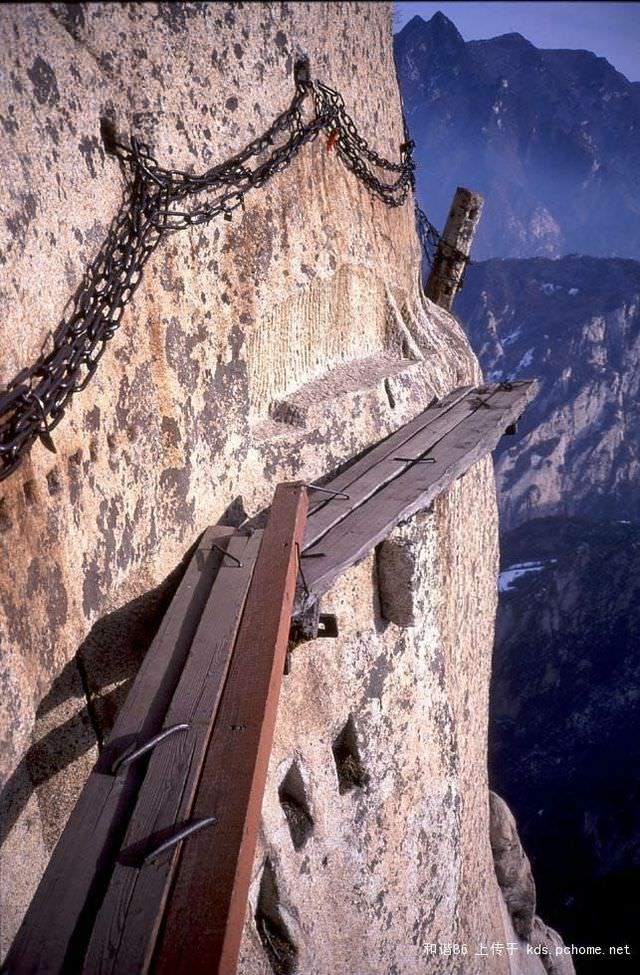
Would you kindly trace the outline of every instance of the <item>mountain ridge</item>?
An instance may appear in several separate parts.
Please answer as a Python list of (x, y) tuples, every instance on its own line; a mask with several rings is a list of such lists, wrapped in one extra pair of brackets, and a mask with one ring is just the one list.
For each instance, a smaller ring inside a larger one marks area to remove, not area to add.
[(573, 255), (562, 258), (494, 259), (469, 266), (464, 287), (456, 299), (455, 308), (488, 380), (499, 381), (532, 376), (538, 379), (538, 395), (523, 416), (517, 439), (503, 438), (495, 455), (503, 532), (534, 517), (561, 515), (594, 518), (628, 518), (640, 521), (640, 377), (633, 365), (640, 357), (640, 261)]
[[(502, 579), (519, 564), (530, 567), (500, 592), (491, 690), (490, 777), (516, 815), (523, 844), (530, 857), (545, 919), (561, 931), (567, 942), (601, 945), (630, 943), (637, 952), (637, 923), (633, 904), (640, 874), (639, 758), (640, 670), (636, 650), (640, 624), (640, 524), (617, 519), (613, 521), (554, 517), (533, 520), (502, 537)], [(599, 959), (582, 958), (578, 967), (580, 972), (601, 971)], [(624, 971), (635, 970), (637, 960), (615, 961)]]
[(605, 59), (585, 50), (539, 49), (517, 32), (490, 39), (465, 42), (453, 22), (437, 14), (427, 22), (416, 15), (394, 38), (396, 65), (409, 129), (417, 147), (417, 193), (422, 206), (436, 224), (443, 224), (456, 185), (466, 185), (485, 196), (485, 208), (473, 251), (478, 258), (502, 257), (557, 256), (581, 249), (598, 256), (640, 257), (640, 181), (635, 160), (640, 157), (640, 83), (630, 82)]

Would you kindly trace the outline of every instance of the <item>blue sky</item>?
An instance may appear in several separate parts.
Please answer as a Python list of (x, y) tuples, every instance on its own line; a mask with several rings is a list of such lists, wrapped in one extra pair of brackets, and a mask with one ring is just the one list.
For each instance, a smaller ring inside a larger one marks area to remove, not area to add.
[(468, 2), (461, 0), (457, 2), (432, 3), (428, 2), (394, 2), (394, 30), (398, 30), (416, 14), (427, 20), (439, 10), (452, 20), (465, 40), (483, 39), (511, 32), (519, 32), (537, 47), (552, 48), (586, 49), (604, 57), (630, 80), (640, 82), (640, 2), (487, 2)]

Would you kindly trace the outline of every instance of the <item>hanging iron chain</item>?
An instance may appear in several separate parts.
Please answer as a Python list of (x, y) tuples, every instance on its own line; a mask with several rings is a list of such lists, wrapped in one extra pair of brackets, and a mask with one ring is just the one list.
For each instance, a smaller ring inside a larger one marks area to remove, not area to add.
[(470, 257), (462, 251), (442, 238), (440, 234), (420, 207), (416, 205), (415, 211), (417, 232), (423, 253), (430, 267), (433, 267), (438, 248), (444, 257), (463, 263), (464, 267), (462, 276), (457, 286), (458, 291), (462, 290), (467, 267), (472, 263)]
[[(296, 90), (288, 109), (276, 118), (268, 130), (233, 157), (199, 175), (160, 167), (148, 146), (132, 136), (128, 145), (118, 140), (109, 124), (103, 122), (102, 132), (107, 151), (119, 158), (125, 184), (123, 203), (95, 260), (90, 264), (75, 295), (71, 311), (52, 336), (52, 351), (42, 354), (34, 365), (18, 374), (0, 396), (0, 481), (12, 474), (38, 437), (48, 449), (56, 452), (51, 433), (59, 423), (72, 396), (87, 387), (107, 346), (120, 324), (123, 312), (139, 285), (145, 265), (162, 240), (172, 232), (209, 222), (219, 216), (229, 221), (249, 191), (262, 186), (276, 174), (289, 166), (304, 145), (314, 140), (323, 129), (328, 135), (327, 149), (333, 147), (344, 165), (388, 207), (402, 206), (415, 185), (414, 145), (407, 136), (400, 148), (400, 162), (391, 162), (375, 152), (358, 132), (338, 92), (310, 79), (308, 61), (299, 61), (295, 69)], [(418, 227), (428, 259), (440, 236), (419, 209)], [(386, 182), (373, 168), (393, 175)]]

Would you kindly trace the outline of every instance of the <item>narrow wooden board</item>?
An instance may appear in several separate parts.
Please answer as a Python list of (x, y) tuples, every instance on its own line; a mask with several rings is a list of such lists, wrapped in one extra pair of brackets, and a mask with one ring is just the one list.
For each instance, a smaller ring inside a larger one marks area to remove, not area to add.
[(223, 689), (240, 619), (263, 532), (255, 532), (251, 537), (239, 535), (228, 540), (227, 552), (242, 564), (237, 564), (229, 557), (222, 561), (164, 723), (164, 727), (188, 721), (190, 729), (175, 734), (157, 747), (153, 752), (108, 890), (97, 917), (83, 969), (87, 974), (127, 972), (143, 973), (148, 970), (176, 859), (177, 846), (147, 864), (142, 863), (144, 856), (154, 844), (149, 838), (167, 835), (189, 819), (202, 764)]
[(235, 972), (247, 901), (256, 839), (285, 658), (297, 572), (297, 546), (302, 544), (307, 501), (303, 484), (278, 485), (252, 580), (228, 676), (193, 809), (194, 817), (217, 816), (217, 823), (184, 841), (152, 971), (159, 975), (231, 975)]
[[(473, 387), (460, 387), (434, 403), (412, 420), (379, 442), (323, 486), (333, 491), (349, 493), (350, 499), (329, 498), (320, 492), (310, 491), (309, 513), (305, 532), (304, 547), (309, 547), (332, 523), (357, 505), (355, 491), (352, 498), (352, 490), (355, 485), (382, 462), (396, 455), (402, 456), (412, 438), (419, 436), (436, 422), (441, 422), (447, 413), (453, 409), (467, 394)], [(393, 470), (397, 472), (402, 469), (401, 465)]]
[(108, 741), (73, 810), (4, 963), (4, 971), (21, 975), (79, 971), (97, 907), (102, 897), (134, 803), (144, 763), (133, 763), (126, 772), (113, 776), (110, 771), (112, 763), (128, 744), (145, 741), (159, 731), (220, 561), (220, 554), (211, 546), (216, 543), (224, 547), (231, 532), (224, 528), (209, 528), (204, 534), (192, 558), (120, 712)]
[[(469, 390), (455, 390), (447, 402), (442, 401), (430, 407), (421, 415), (423, 422), (419, 428), (414, 421), (397, 432), (396, 444), (389, 448), (387, 440), (378, 445), (358, 463), (343, 473), (336, 481), (345, 480), (346, 473), (353, 472), (356, 477), (345, 487), (336, 487), (334, 481), (328, 483), (326, 488), (347, 493), (347, 498), (332, 498), (309, 515), (305, 531), (304, 550), (319, 542), (329, 529), (335, 526), (363, 503), (385, 484), (402, 474), (411, 464), (397, 458), (408, 458), (412, 460), (424, 454), (444, 436), (472, 415), (477, 408), (476, 399)], [(414, 425), (418, 428), (408, 435), (408, 429)]]
[(497, 388), (489, 398), (483, 396), (484, 405), (478, 405), (472, 415), (446, 435), (428, 451), (436, 463), (410, 465), (402, 474), (383, 486), (364, 503), (324, 535), (318, 545), (324, 555), (304, 561), (305, 578), (312, 597), (316, 598), (326, 592), (343, 572), (366, 556), (398, 523), (425, 508), (456, 479), (466, 472), (472, 464), (492, 451), (508, 425), (518, 417), (535, 393), (535, 382), (520, 382), (507, 389)]

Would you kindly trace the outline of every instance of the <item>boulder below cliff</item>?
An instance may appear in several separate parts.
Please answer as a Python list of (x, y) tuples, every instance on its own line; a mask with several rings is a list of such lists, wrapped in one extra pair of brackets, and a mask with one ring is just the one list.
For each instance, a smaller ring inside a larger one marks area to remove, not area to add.
[(495, 792), (490, 792), (490, 839), (496, 875), (516, 932), (522, 940), (528, 940), (531, 934), (535, 910), (535, 887), (529, 861), (520, 843), (514, 818), (505, 802)]

